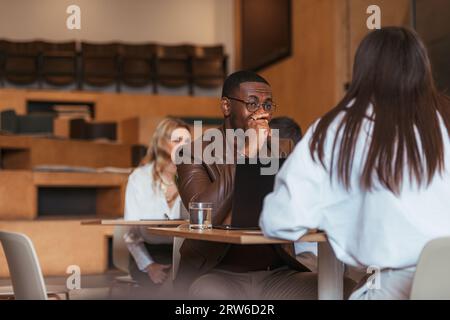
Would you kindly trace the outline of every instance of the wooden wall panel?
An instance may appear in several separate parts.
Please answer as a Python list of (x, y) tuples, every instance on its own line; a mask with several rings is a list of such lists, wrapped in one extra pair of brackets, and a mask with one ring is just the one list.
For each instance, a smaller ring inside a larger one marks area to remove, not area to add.
[[(345, 92), (344, 86), (351, 78), (351, 67), (355, 50), (362, 39), (368, 32), (366, 25), (367, 15), (366, 10), (369, 5), (376, 4), (380, 6), (382, 13), (382, 26), (394, 25), (407, 26), (410, 21), (410, 13), (409, 0), (339, 0), (293, 0), (292, 5), (293, 39), (293, 53), (292, 57), (266, 69), (261, 74), (268, 79), (272, 86), (275, 98), (280, 105), (277, 115), (286, 115), (292, 117), (299, 122), (304, 130), (315, 120), (332, 108), (342, 97)], [(235, 33), (238, 38), (240, 33)]]
[[(66, 275), (66, 270), (69, 265), (79, 265), (82, 275), (103, 273), (107, 270), (107, 235), (112, 234), (113, 228), (109, 226), (81, 226), (79, 220), (68, 220), (50, 221), (40, 220), (38, 221), (0, 221), (0, 227), (1, 231), (18, 232), (23, 233), (30, 237), (34, 245), (44, 276), (61, 276)], [(0, 277), (8, 277), (9, 273), (3, 250), (0, 247)]]
[(37, 211), (37, 195), (33, 181), (33, 174), (28, 171), (10, 171), (0, 170), (0, 220), (17, 219), (33, 219)]
[(3, 169), (14, 169), (18, 170), (23, 169), (30, 168), (32, 167), (31, 156), (31, 149), (19, 149), (13, 148), (11, 149), (1, 149), (2, 155), (1, 164)]
[(124, 213), (125, 197), (125, 183), (123, 183), (118, 187), (98, 188), (97, 191), (97, 204), (96, 202), (97, 217), (102, 218), (119, 218), (123, 217)]
[(272, 86), (274, 94), (274, 98), (281, 105), (276, 115), (285, 115), (290, 116), (300, 123), (304, 130), (318, 117), (331, 108), (342, 94), (343, 89), (342, 76), (337, 73), (340, 62), (337, 58), (337, 50), (341, 48), (343, 38), (336, 32), (342, 30), (342, 1), (328, 0), (319, 0), (315, 1), (305, 0), (297, 0), (292, 2), (293, 42), (293, 53), (292, 57), (263, 71), (262, 75), (268, 79)]
[(164, 117), (160, 116), (142, 116), (140, 117), (130, 118), (119, 122), (119, 140), (123, 143), (148, 145), (157, 126)]
[(135, 118), (131, 118), (123, 120), (119, 122), (118, 121), (117, 132), (117, 137), (119, 142), (121, 143), (134, 144), (138, 143), (139, 139), (140, 118), (136, 117)]
[(378, 5), (381, 10), (381, 23), (382, 27), (391, 26), (411, 26), (411, 15), (410, 0), (350, 0), (350, 35), (351, 39), (350, 48), (351, 62), (353, 62), (353, 58), (359, 44), (364, 37), (369, 31), (366, 26), (366, 23), (368, 15), (366, 12), (368, 6), (373, 5)]

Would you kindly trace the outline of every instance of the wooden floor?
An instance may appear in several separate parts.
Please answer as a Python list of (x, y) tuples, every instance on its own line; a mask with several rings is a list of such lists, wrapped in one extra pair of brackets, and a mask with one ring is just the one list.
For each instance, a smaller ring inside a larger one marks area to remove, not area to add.
[[(97, 300), (131, 298), (137, 295), (132, 293), (134, 289), (125, 284), (119, 286), (115, 281), (116, 276), (123, 276), (124, 274), (117, 270), (109, 270), (101, 274), (86, 274), (81, 276), (81, 289), (77, 290), (71, 290), (69, 293), (69, 300)], [(66, 284), (67, 276), (49, 276), (44, 279), (46, 286), (60, 286), (64, 287)], [(11, 287), (11, 282), (9, 278), (0, 279), (0, 289), (7, 287)], [(146, 295), (142, 293), (141, 298), (145, 299)], [(66, 297), (62, 296), (59, 298), (63, 299)]]

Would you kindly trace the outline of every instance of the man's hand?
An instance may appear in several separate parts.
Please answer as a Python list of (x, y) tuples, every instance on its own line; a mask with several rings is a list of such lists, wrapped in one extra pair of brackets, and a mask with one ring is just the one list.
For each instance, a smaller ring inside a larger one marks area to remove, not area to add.
[(248, 122), (248, 129), (253, 129), (256, 133), (257, 140), (251, 139), (247, 145), (245, 151), (245, 155), (250, 158), (257, 156), (258, 151), (262, 148), (267, 139), (271, 135), (271, 131), (269, 125), (270, 114), (265, 112), (264, 113), (254, 114), (250, 118)]
[(150, 264), (147, 271), (148, 275), (153, 283), (157, 284), (161, 284), (162, 283), (167, 279), (168, 273), (168, 272), (164, 270), (171, 268), (171, 265), (166, 265), (155, 263), (151, 263), (153, 264)]

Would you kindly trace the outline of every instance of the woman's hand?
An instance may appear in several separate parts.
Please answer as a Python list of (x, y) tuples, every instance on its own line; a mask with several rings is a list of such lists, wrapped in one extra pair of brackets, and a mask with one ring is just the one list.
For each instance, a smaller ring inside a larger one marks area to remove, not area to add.
[(166, 265), (155, 263), (151, 263), (153, 264), (150, 264), (147, 271), (148, 275), (153, 283), (157, 284), (161, 284), (162, 283), (166, 280), (168, 275), (168, 271), (164, 271), (171, 267), (171, 265)]

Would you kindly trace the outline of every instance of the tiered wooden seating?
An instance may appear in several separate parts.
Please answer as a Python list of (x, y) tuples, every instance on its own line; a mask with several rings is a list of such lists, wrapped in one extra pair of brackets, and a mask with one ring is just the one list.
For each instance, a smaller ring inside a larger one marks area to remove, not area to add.
[[(227, 58), (222, 45), (214, 46), (196, 46), (191, 44), (173, 45), (165, 45), (153, 43), (130, 44), (124, 43), (95, 43), (81, 42), (81, 51), (76, 51), (76, 42), (46, 42), (42, 41), (18, 42), (0, 40), (0, 82), (3, 83), (3, 79), (16, 84), (31, 84), (36, 83), (41, 87), (44, 82), (54, 85), (63, 86), (76, 82), (79, 89), (83, 89), (84, 84), (100, 87), (115, 85), (116, 91), (120, 93), (122, 84), (134, 87), (143, 87), (152, 83), (152, 92), (157, 93), (157, 84), (168, 87), (188, 86), (190, 94), (194, 94), (194, 85), (209, 88), (215, 88), (220, 87), (227, 72)], [(77, 56), (81, 56), (80, 63), (77, 63)]]
[[(0, 170), (0, 220), (8, 220), (23, 219), (30, 220), (38, 218), (40, 213), (38, 211), (40, 199), (39, 190), (43, 188), (57, 188), (61, 189), (82, 188), (89, 188), (96, 191), (96, 199), (95, 212), (91, 213), (93, 217), (107, 217), (114, 218), (123, 216), (125, 186), (128, 178), (128, 174), (104, 173), (86, 173), (64, 172), (36, 172), (21, 170)], [(58, 217), (68, 217), (62, 212)], [(54, 201), (59, 200), (55, 197)]]
[[(220, 118), (219, 99), (209, 97), (189, 97), (153, 95), (133, 95), (104, 93), (1, 89), (0, 94), (0, 110), (13, 109), (20, 115), (27, 114), (29, 101), (36, 102), (65, 102), (92, 105), (92, 114), (94, 121), (105, 122), (117, 122), (118, 143), (7, 135), (0, 135), (1, 164), (0, 177), (0, 229), (21, 232), (29, 235), (35, 244), (45, 275), (57, 274), (63, 276), (68, 265), (75, 264), (80, 266), (83, 274), (104, 272), (107, 267), (107, 236), (104, 227), (81, 227), (79, 223), (81, 219), (92, 218), (118, 218), (123, 216), (124, 196), (128, 174), (94, 173), (45, 172), (32, 171), (33, 167), (45, 165), (60, 165), (96, 168), (109, 167), (132, 167), (132, 156), (133, 143), (147, 144), (158, 122), (166, 116)], [(63, 207), (78, 197), (89, 200), (91, 211), (76, 212), (79, 206)], [(69, 137), (68, 121), (54, 123), (54, 135)], [(0, 276), (7, 276), (5, 268), (0, 270)], [(5, 263), (0, 251), (0, 263)], [(122, 120), (129, 125), (122, 125)]]
[[(131, 167), (131, 145), (58, 139), (39, 138), (28, 136), (0, 135), (0, 148), (2, 155), (2, 170), (0, 170), (0, 230), (22, 232), (31, 237), (38, 253), (44, 275), (64, 275), (69, 265), (79, 265), (83, 273), (102, 273), (108, 269), (108, 239), (112, 234), (112, 228), (98, 227), (86, 228), (80, 227), (80, 220), (87, 218), (123, 218), (125, 190), (128, 174), (109, 173), (53, 172), (32, 171), (36, 166), (49, 165), (59, 165), (83, 167), (100, 168), (109, 166), (120, 167)], [(8, 268), (0, 268), (0, 277), (8, 277)], [(0, 263), (5, 266), (6, 262), (2, 251), (0, 249)], [(80, 207), (84, 212), (78, 212)]]
[(112, 166), (115, 167), (128, 168), (132, 166), (131, 157), (131, 145), (102, 142), (93, 142), (78, 140), (39, 138), (27, 136), (4, 135), (0, 135), (0, 147), (2, 154), (2, 165), (3, 169), (16, 169), (29, 170), (38, 165), (56, 165), (83, 166), (97, 168)]
[(71, 92), (67, 91), (43, 90), (30, 90), (0, 89), (0, 110), (11, 109), (16, 110), (17, 114), (28, 114), (28, 102), (43, 102), (47, 103), (52, 102), (59, 104), (63, 103), (92, 104), (95, 110), (95, 121), (111, 121), (118, 122), (128, 118), (145, 116), (162, 117), (170, 115), (187, 116), (222, 117), (219, 105), (220, 100), (216, 97), (197, 96), (174, 96), (108, 93), (98, 93), (82, 91)]

